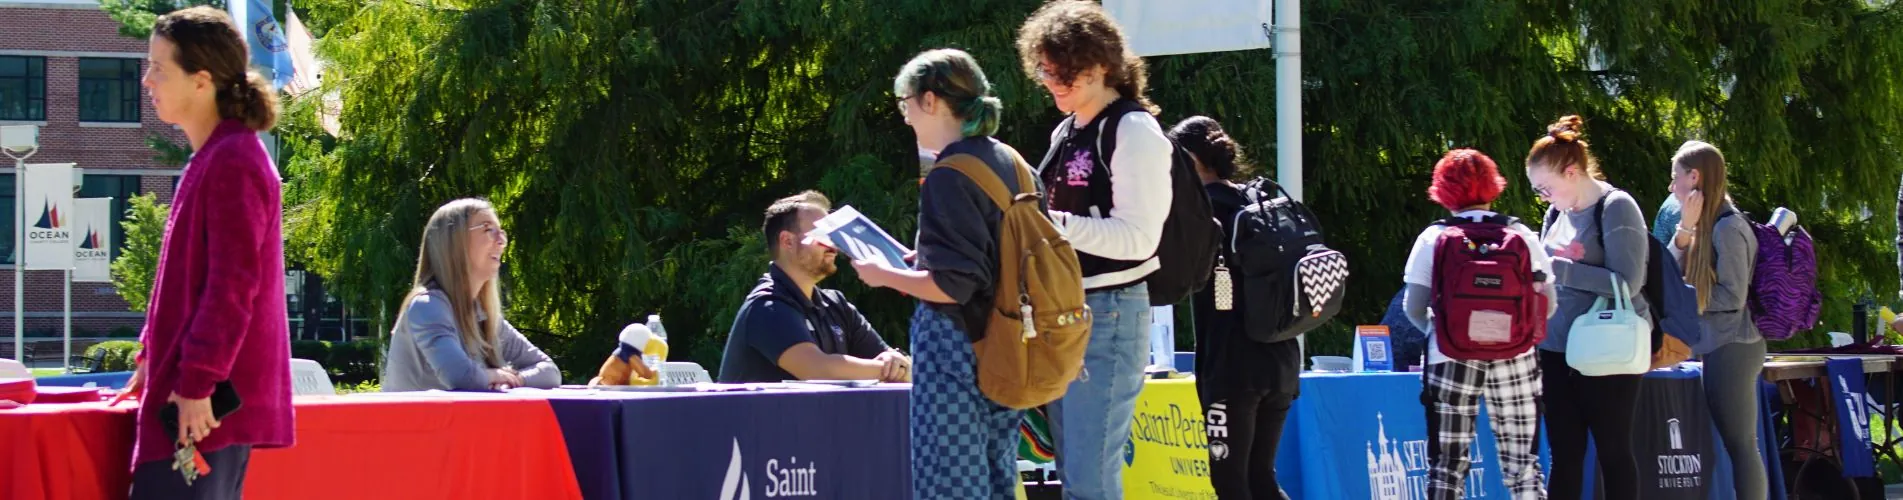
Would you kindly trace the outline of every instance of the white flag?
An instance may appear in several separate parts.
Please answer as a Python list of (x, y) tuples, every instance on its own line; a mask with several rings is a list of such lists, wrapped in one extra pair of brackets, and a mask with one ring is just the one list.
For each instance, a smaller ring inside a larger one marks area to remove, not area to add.
[(86, 198), (73, 200), (77, 209), (78, 223), (74, 225), (74, 282), (112, 282), (110, 272), (113, 224), (112, 198)]
[(27, 269), (42, 270), (67, 270), (73, 266), (73, 239), (71, 226), (74, 221), (73, 203), (74, 163), (26, 165), (24, 180), (25, 196), (19, 210), (19, 222), (25, 229), (25, 240), (22, 259)]
[(1272, 22), (1272, 1), (1265, 0), (1103, 0), (1104, 8), (1122, 28), (1134, 52), (1141, 57), (1164, 55), (1258, 49), (1270, 47), (1269, 27)]
[(285, 36), (293, 67), (295, 71), (289, 86), (289, 92), (293, 95), (300, 95), (305, 92), (317, 88), (319, 81), (319, 64), (312, 53), (314, 42), (313, 38), (305, 26), (293, 11), (286, 11)]

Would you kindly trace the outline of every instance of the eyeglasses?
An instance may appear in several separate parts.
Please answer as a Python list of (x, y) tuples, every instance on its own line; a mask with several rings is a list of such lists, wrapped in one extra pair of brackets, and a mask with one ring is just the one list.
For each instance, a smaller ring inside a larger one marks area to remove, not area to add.
[(482, 223), (470, 228), (470, 231), (481, 230), (494, 241), (503, 242), (507, 242), (507, 232), (497, 225), (489, 223)]
[(904, 115), (908, 113), (909, 101), (913, 99), (916, 95), (910, 96), (901, 96), (897, 98), (897, 107), (901, 115)]
[(1538, 185), (1534, 185), (1532, 188), (1535, 194), (1540, 197), (1550, 199), (1552, 194), (1550, 188)]

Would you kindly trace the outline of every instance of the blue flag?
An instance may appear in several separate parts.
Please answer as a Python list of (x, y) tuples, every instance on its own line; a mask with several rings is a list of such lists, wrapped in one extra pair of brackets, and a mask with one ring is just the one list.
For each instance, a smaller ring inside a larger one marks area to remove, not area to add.
[(274, 17), (272, 3), (268, 0), (232, 0), (229, 4), (229, 11), (249, 46), (250, 65), (272, 81), (273, 91), (291, 82), (295, 72), (289, 48), (281, 27)]
[(1830, 381), (1831, 394), (1840, 426), (1839, 436), (1845, 477), (1872, 477), (1876, 475), (1874, 452), (1870, 432), (1870, 406), (1866, 400), (1863, 360), (1853, 359), (1831, 359), (1826, 362), (1826, 373)]

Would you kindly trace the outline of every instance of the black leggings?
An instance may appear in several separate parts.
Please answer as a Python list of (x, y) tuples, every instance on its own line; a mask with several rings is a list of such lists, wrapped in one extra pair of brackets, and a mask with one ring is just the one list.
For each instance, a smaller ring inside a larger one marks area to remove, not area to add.
[(1540, 350), (1539, 363), (1544, 375), (1543, 381), (1546, 423), (1552, 459), (1548, 498), (1554, 500), (1572, 500), (1581, 498), (1584, 475), (1584, 459), (1589, 431), (1596, 446), (1599, 470), (1604, 480), (1599, 497), (1609, 499), (1631, 499), (1639, 497), (1639, 471), (1631, 444), (1634, 416), (1640, 392), (1642, 375), (1627, 375), (1592, 377), (1583, 375), (1567, 365), (1565, 353)]
[(1288, 496), (1280, 488), (1275, 475), (1275, 461), (1286, 418), (1294, 399), (1294, 395), (1263, 390), (1243, 390), (1203, 387), (1198, 390), (1205, 413), (1209, 446), (1211, 482), (1219, 498), (1225, 500), (1245, 500), (1264, 499), (1287, 500)]

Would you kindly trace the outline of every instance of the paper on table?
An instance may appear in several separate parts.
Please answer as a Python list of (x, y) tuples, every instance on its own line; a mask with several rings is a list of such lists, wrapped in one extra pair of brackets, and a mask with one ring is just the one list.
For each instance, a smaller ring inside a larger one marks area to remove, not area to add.
[(895, 269), (911, 269), (903, 257), (911, 251), (881, 228), (848, 204), (841, 207), (815, 223), (815, 228), (806, 234), (806, 238), (844, 253), (853, 259), (871, 261)]

